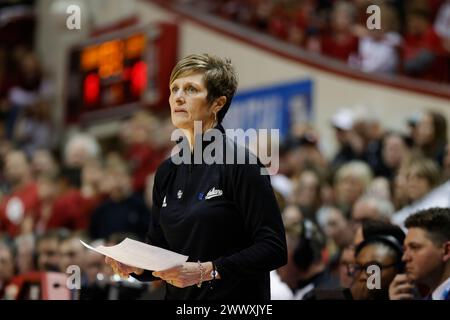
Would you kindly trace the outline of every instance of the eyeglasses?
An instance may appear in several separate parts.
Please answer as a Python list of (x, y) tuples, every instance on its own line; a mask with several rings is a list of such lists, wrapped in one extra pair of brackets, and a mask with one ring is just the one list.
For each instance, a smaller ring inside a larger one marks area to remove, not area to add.
[(394, 267), (398, 265), (397, 263), (393, 263), (388, 265), (384, 265), (378, 262), (374, 261), (367, 263), (363, 265), (359, 264), (348, 264), (347, 267), (347, 273), (348, 275), (353, 277), (360, 274), (361, 271), (367, 271), (369, 267), (374, 266), (378, 267), (380, 271)]

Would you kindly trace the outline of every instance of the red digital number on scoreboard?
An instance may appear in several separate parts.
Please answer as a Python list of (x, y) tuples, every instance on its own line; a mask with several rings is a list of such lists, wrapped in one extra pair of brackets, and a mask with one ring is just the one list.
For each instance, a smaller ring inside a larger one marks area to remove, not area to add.
[(145, 97), (154, 97), (155, 102), (147, 101), (151, 98), (146, 98), (146, 105), (153, 103), (156, 104), (166, 98), (162, 89), (167, 87), (169, 70), (174, 66), (176, 55), (176, 26), (168, 24), (161, 24), (134, 31), (124, 31), (99, 39), (92, 40), (73, 49), (70, 53), (66, 97), (66, 121), (71, 123), (85, 120), (98, 119), (113, 114), (118, 114), (121, 109), (126, 110), (131, 106), (141, 103)]

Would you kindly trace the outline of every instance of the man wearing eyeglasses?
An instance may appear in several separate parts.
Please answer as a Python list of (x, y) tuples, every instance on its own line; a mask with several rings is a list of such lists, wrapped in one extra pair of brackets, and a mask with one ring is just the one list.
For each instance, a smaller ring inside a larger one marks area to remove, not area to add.
[(351, 292), (354, 300), (389, 300), (389, 286), (394, 278), (402, 269), (402, 264), (401, 260), (402, 254), (402, 249), (400, 244), (393, 236), (385, 235), (380, 235), (366, 239), (357, 246), (355, 250), (355, 264), (349, 265), (349, 273), (354, 276), (354, 281), (351, 287)]
[(389, 288), (390, 299), (397, 300), (415, 299), (417, 296), (414, 291), (417, 285), (419, 286), (423, 285), (429, 288), (429, 292), (425, 299), (434, 300), (450, 300), (450, 208), (430, 208), (419, 212), (407, 218), (404, 225), (408, 228), (408, 233), (404, 242), (405, 251), (402, 259), (405, 264), (405, 269), (406, 273), (397, 275)]

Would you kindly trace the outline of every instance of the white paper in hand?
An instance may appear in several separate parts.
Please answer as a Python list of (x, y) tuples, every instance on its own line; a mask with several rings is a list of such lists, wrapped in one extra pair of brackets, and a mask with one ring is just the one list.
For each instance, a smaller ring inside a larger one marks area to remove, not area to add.
[(86, 247), (108, 257), (130, 266), (153, 271), (159, 271), (181, 265), (187, 261), (188, 257), (159, 247), (149, 245), (132, 239), (127, 238), (115, 246), (99, 246), (95, 248), (87, 244), (80, 240), (81, 243)]

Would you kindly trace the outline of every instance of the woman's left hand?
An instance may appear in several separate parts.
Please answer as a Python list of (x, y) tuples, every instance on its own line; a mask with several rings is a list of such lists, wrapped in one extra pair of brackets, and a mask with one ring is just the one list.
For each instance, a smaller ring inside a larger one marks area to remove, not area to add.
[(204, 277), (205, 278), (201, 279), (201, 270), (198, 263), (194, 262), (185, 262), (183, 265), (160, 271), (156, 271), (152, 273), (153, 276), (158, 277), (170, 284), (177, 287), (182, 288), (198, 284), (201, 280), (206, 282), (206, 273), (207, 269), (206, 263), (201, 263), (204, 271)]

